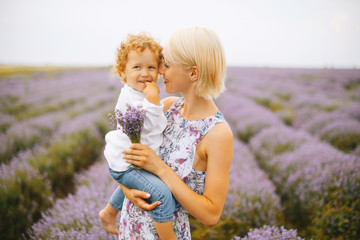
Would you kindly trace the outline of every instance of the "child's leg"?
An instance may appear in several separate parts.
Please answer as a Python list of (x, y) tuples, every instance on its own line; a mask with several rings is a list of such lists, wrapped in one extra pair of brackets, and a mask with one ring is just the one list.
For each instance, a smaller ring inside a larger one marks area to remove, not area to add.
[(123, 203), (125, 198), (125, 196), (120, 186), (119, 185), (113, 193), (109, 201), (109, 205), (114, 209), (117, 211), (120, 211), (122, 208)]
[[(117, 213), (121, 210), (122, 206), (125, 196), (120, 187), (118, 186), (116, 190), (113, 193), (109, 201), (109, 202), (105, 208), (99, 212), (99, 217), (102, 223), (105, 230), (111, 233), (115, 234), (119, 234), (119, 232), (117, 229), (116, 221)], [(113, 170), (109, 169), (110, 173), (113, 177), (117, 181), (123, 174), (124, 173), (112, 171)]]
[(116, 223), (116, 219), (118, 211), (110, 206), (109, 202), (104, 209), (99, 212), (99, 217), (105, 230), (113, 234), (119, 234)]
[(145, 170), (141, 169), (137, 170), (133, 169), (126, 172), (119, 182), (121, 184), (127, 187), (131, 188), (135, 188), (142, 191), (147, 192), (151, 194), (150, 200), (151, 202), (160, 201), (161, 203), (160, 205), (151, 211), (154, 222), (154, 225), (161, 239), (176, 239), (173, 229), (172, 224), (173, 214), (175, 210), (175, 201), (169, 188), (155, 175)]
[(165, 239), (166, 240), (177, 240), (176, 236), (173, 230), (173, 225), (172, 221), (159, 223), (154, 221), (154, 225), (161, 240)]
[(119, 232), (117, 229), (116, 221), (117, 213), (121, 210), (123, 201), (125, 196), (124, 195), (120, 187), (119, 185), (113, 193), (109, 201), (109, 202), (104, 209), (99, 212), (99, 217), (102, 223), (105, 230), (111, 233), (115, 234), (119, 234)]

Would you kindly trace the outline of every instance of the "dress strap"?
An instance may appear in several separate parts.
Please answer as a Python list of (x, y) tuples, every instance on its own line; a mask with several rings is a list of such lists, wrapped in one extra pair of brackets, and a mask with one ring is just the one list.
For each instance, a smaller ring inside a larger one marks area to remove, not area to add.
[(179, 111), (180, 108), (183, 103), (184, 99), (183, 97), (179, 97), (170, 107), (165, 114), (166, 119), (167, 118), (171, 117), (174, 113)]

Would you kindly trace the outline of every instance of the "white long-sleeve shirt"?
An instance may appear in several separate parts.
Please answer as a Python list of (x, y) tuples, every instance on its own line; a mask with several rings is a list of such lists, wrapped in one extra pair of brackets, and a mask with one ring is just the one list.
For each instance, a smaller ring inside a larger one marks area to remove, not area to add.
[[(140, 143), (153, 149), (157, 155), (160, 146), (163, 140), (163, 136), (162, 134), (166, 126), (167, 122), (166, 118), (163, 113), (163, 103), (159, 106), (151, 103), (145, 98), (145, 94), (134, 89), (125, 84), (120, 93), (115, 109), (119, 109), (121, 112), (125, 113), (127, 109), (126, 105), (127, 103), (136, 108), (145, 110), (145, 116), (144, 125), (141, 134)], [(127, 170), (130, 165), (123, 160), (123, 150), (127, 149), (131, 146), (131, 142), (127, 135), (123, 133), (121, 129), (119, 130), (114, 130), (107, 133), (105, 137), (106, 145), (105, 144), (104, 154), (108, 162), (109, 167), (113, 170), (119, 172)]]

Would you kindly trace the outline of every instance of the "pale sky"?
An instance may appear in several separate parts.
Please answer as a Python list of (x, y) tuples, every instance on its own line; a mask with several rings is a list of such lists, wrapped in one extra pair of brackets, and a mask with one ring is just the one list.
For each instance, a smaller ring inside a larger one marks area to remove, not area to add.
[(228, 66), (281, 67), (311, 67), (360, 68), (360, 0), (209, 0), (183, 0), (179, 1), (163, 0), (33, 0), (0, 0), (0, 64), (53, 65), (97, 65), (101, 66), (114, 64), (116, 49), (129, 33), (148, 32), (162, 43), (170, 33), (183, 28), (195, 26), (207, 27), (215, 31), (221, 40), (224, 47)]

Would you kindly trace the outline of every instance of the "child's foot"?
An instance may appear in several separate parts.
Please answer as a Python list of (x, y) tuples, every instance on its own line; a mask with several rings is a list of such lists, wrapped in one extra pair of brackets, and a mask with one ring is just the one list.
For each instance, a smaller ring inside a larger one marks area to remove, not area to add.
[(119, 233), (116, 226), (116, 214), (115, 217), (109, 213), (106, 209), (104, 209), (99, 212), (99, 217), (105, 230), (109, 232), (109, 233), (116, 234), (118, 235)]

